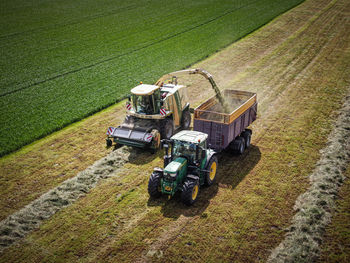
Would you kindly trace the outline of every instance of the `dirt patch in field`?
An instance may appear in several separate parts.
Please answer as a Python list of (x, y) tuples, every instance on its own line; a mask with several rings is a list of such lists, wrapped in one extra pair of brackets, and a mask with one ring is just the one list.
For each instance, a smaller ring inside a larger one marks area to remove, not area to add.
[(294, 208), (296, 213), (292, 220), (292, 225), (288, 228), (288, 232), (284, 241), (274, 250), (269, 258), (268, 262), (315, 262), (318, 258), (320, 251), (320, 247), (325, 229), (331, 219), (331, 212), (334, 206), (338, 191), (345, 178), (343, 174), (349, 163), (350, 155), (350, 93), (342, 109), (334, 130), (329, 137), (327, 147), (321, 151), (322, 155), (316, 166), (315, 171), (311, 174), (310, 179), (311, 187), (297, 199)]
[(127, 147), (122, 147), (112, 152), (105, 157), (101, 159), (85, 170), (81, 172), (76, 176), (63, 182), (63, 183), (46, 193), (17, 212), (0, 222), (0, 252), (33, 230), (39, 227), (42, 221), (50, 217), (61, 209), (69, 205), (82, 196), (89, 192), (101, 179), (105, 179), (114, 175), (115, 172), (123, 166), (125, 162), (135, 159), (136, 156), (140, 154), (138, 150), (131, 150)]

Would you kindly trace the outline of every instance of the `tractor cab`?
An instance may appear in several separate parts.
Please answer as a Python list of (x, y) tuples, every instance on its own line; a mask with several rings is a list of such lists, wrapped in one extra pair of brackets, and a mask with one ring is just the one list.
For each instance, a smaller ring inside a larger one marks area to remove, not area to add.
[(193, 131), (181, 131), (172, 137), (173, 143), (173, 153), (174, 157), (182, 156), (186, 158), (189, 162), (194, 164), (200, 160), (202, 156), (201, 152), (208, 147), (206, 144), (208, 135), (204, 133)]

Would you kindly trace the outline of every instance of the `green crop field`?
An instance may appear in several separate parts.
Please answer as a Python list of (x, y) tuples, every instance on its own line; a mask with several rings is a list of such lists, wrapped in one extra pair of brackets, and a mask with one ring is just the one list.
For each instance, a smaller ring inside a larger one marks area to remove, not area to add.
[(187, 67), (229, 44), (266, 23), (279, 14), (302, 2), (301, 0), (226, 0), (220, 1), (210, 0), (196, 1), (154, 0), (150, 1), (68, 0), (53, 1), (49, 0), (32, 1), (16, 0), (2, 0), (0, 12), (0, 44), (1, 48), (0, 77), (0, 157), (67, 125), (102, 109), (125, 97), (129, 90), (140, 81), (152, 82), (165, 73)]

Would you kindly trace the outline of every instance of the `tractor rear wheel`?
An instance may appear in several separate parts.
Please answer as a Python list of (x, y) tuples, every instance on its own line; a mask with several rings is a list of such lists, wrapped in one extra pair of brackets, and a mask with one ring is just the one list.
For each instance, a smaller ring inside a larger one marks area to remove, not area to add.
[(161, 130), (162, 139), (170, 139), (170, 138), (173, 134), (174, 133), (173, 120), (169, 119), (166, 119), (163, 124), (162, 131)]
[(161, 196), (161, 192), (160, 185), (161, 174), (153, 172), (150, 177), (149, 179), (148, 186), (148, 191), (149, 195), (153, 198), (156, 198)]
[(206, 176), (205, 178), (205, 182), (207, 186), (208, 186), (212, 185), (215, 180), (217, 171), (218, 161), (217, 157), (216, 156), (212, 156), (206, 168), (207, 172), (208, 171)]
[(183, 113), (181, 123), (182, 129), (186, 130), (190, 127), (191, 121), (191, 115), (189, 110), (185, 110)]
[(181, 196), (181, 199), (183, 203), (189, 206), (193, 204), (197, 199), (199, 191), (199, 181), (197, 180), (187, 180), (184, 182), (183, 189)]

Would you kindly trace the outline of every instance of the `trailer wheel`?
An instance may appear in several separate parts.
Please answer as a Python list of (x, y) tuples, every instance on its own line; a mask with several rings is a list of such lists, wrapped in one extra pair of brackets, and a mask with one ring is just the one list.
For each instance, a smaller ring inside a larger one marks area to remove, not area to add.
[(239, 155), (243, 154), (243, 153), (245, 149), (245, 141), (243, 137), (237, 137), (239, 138), (235, 139), (239, 141), (238, 145), (239, 144), (237, 152)]
[(149, 195), (153, 198), (156, 198), (161, 196), (161, 192), (160, 185), (161, 174), (154, 172), (153, 172), (150, 177), (149, 179), (148, 186), (148, 191)]
[(181, 124), (182, 128), (183, 129), (185, 130), (189, 128), (191, 123), (191, 115), (189, 111), (190, 110), (185, 110), (183, 113)]
[(169, 138), (173, 135), (174, 129), (173, 124), (173, 120), (169, 119), (166, 119), (163, 123), (162, 132), (161, 130), (162, 139), (171, 139)]
[(251, 133), (247, 131), (244, 131), (242, 134), (243, 139), (244, 137), (245, 143), (245, 148), (249, 148), (251, 143)]
[(183, 189), (181, 196), (181, 199), (183, 203), (189, 206), (193, 204), (197, 199), (199, 191), (199, 184), (198, 180), (187, 180), (184, 182)]
[(217, 157), (216, 156), (212, 156), (206, 168), (209, 172), (206, 174), (205, 181), (206, 185), (208, 186), (212, 185), (216, 178), (217, 169), (218, 163)]

